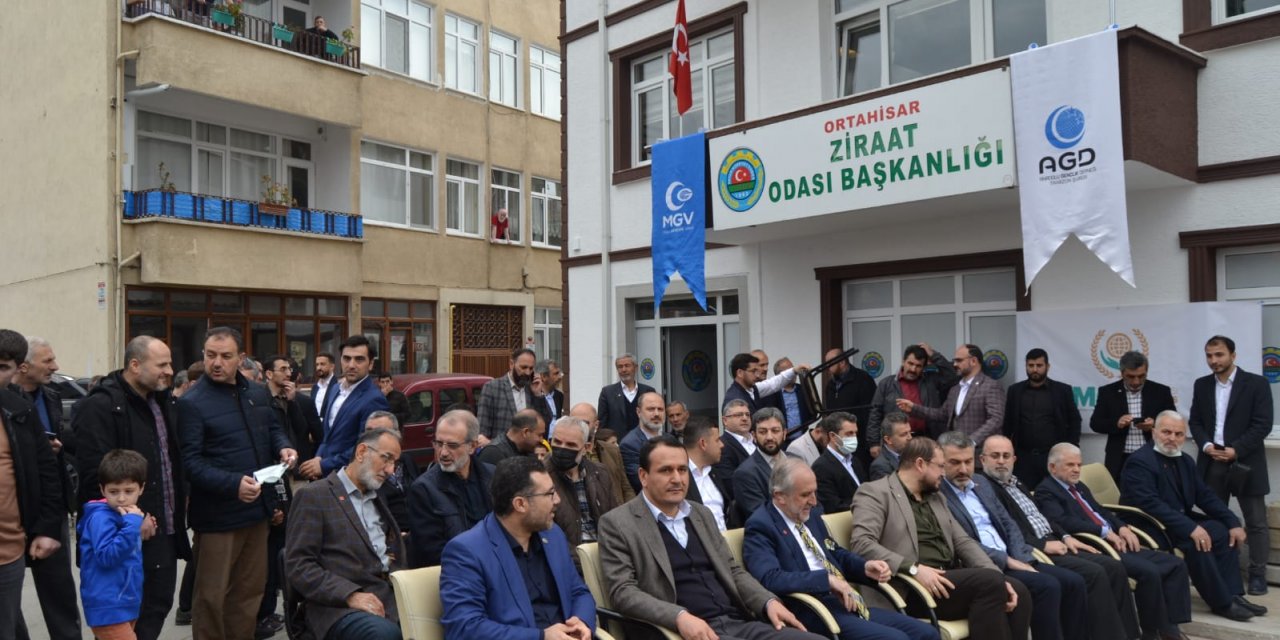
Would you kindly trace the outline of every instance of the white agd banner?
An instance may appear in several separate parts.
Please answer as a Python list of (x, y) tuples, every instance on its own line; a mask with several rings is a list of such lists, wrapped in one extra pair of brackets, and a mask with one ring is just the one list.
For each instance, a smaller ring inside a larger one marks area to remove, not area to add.
[(1024, 355), (1029, 350), (1038, 346), (1048, 351), (1051, 378), (1071, 385), (1085, 423), (1082, 431), (1089, 432), (1088, 421), (1096, 402), (1098, 387), (1119, 380), (1119, 358), (1129, 350), (1140, 351), (1149, 357), (1148, 378), (1172, 388), (1178, 410), (1185, 415), (1189, 412), (1194, 380), (1210, 373), (1204, 358), (1204, 344), (1212, 335), (1224, 335), (1236, 341), (1237, 365), (1250, 372), (1262, 374), (1261, 304), (1257, 302), (1204, 302), (1181, 304), (1019, 312), (1016, 319), (1018, 352), (1010, 361), (1020, 380), (1025, 379)]
[(1013, 133), (1008, 73), (1001, 68), (880, 98), (848, 104), (709, 139), (709, 170), (714, 229), (729, 229), (1014, 186)]
[(1028, 288), (1064, 241), (1073, 233), (1123, 280), (1134, 286), (1127, 219), (1116, 31), (1111, 30), (1015, 54), (1010, 59), (1014, 123), (1023, 238), (1024, 266)]

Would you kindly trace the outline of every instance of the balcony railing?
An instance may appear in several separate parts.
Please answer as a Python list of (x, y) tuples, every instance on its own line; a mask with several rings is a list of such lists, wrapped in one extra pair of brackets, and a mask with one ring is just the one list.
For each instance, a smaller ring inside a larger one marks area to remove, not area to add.
[(290, 208), (279, 214), (262, 211), (258, 202), (181, 192), (154, 189), (150, 190), (124, 192), (124, 219), (131, 220), (158, 217), (243, 227), (252, 227), (354, 239), (363, 238), (363, 223), (361, 215), (312, 209)]
[(305, 31), (292, 31), (287, 27), (245, 13), (235, 16), (217, 9), (221, 4), (205, 0), (128, 0), (125, 14), (127, 18), (137, 18), (150, 14), (166, 16), (185, 22), (230, 34), (249, 40), (314, 57), (355, 69), (360, 69), (360, 48)]

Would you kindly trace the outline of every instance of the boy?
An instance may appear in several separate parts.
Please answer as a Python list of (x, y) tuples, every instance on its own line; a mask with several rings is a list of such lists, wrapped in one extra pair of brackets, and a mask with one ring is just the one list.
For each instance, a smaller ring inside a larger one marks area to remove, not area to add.
[(98, 640), (135, 640), (133, 626), (138, 618), (141, 605), (143, 580), (141, 542), (141, 529), (144, 515), (136, 505), (147, 478), (147, 462), (142, 455), (134, 451), (116, 449), (104, 454), (98, 473), (103, 499), (87, 502), (77, 527), (81, 558), (81, 596), (86, 620)]

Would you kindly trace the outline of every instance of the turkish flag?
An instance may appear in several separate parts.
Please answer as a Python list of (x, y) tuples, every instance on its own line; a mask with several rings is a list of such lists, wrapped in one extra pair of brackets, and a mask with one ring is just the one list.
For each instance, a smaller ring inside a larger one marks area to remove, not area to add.
[(673, 86), (678, 114), (682, 115), (690, 109), (693, 101), (692, 90), (690, 56), (684, 0), (679, 0), (678, 5), (672, 40), (672, 48), (669, 65), (669, 71), (674, 81)]

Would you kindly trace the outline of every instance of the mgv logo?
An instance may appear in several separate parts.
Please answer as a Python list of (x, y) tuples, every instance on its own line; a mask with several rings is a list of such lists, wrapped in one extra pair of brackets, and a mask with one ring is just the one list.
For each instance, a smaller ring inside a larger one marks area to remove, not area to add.
[(1091, 148), (1072, 149), (1082, 141), (1085, 131), (1085, 117), (1082, 111), (1068, 105), (1062, 105), (1052, 111), (1047, 118), (1045, 125), (1045, 137), (1052, 146), (1064, 152), (1056, 156), (1050, 155), (1042, 157), (1038, 164), (1039, 174), (1055, 173), (1089, 166), (1096, 160), (1096, 152)]

